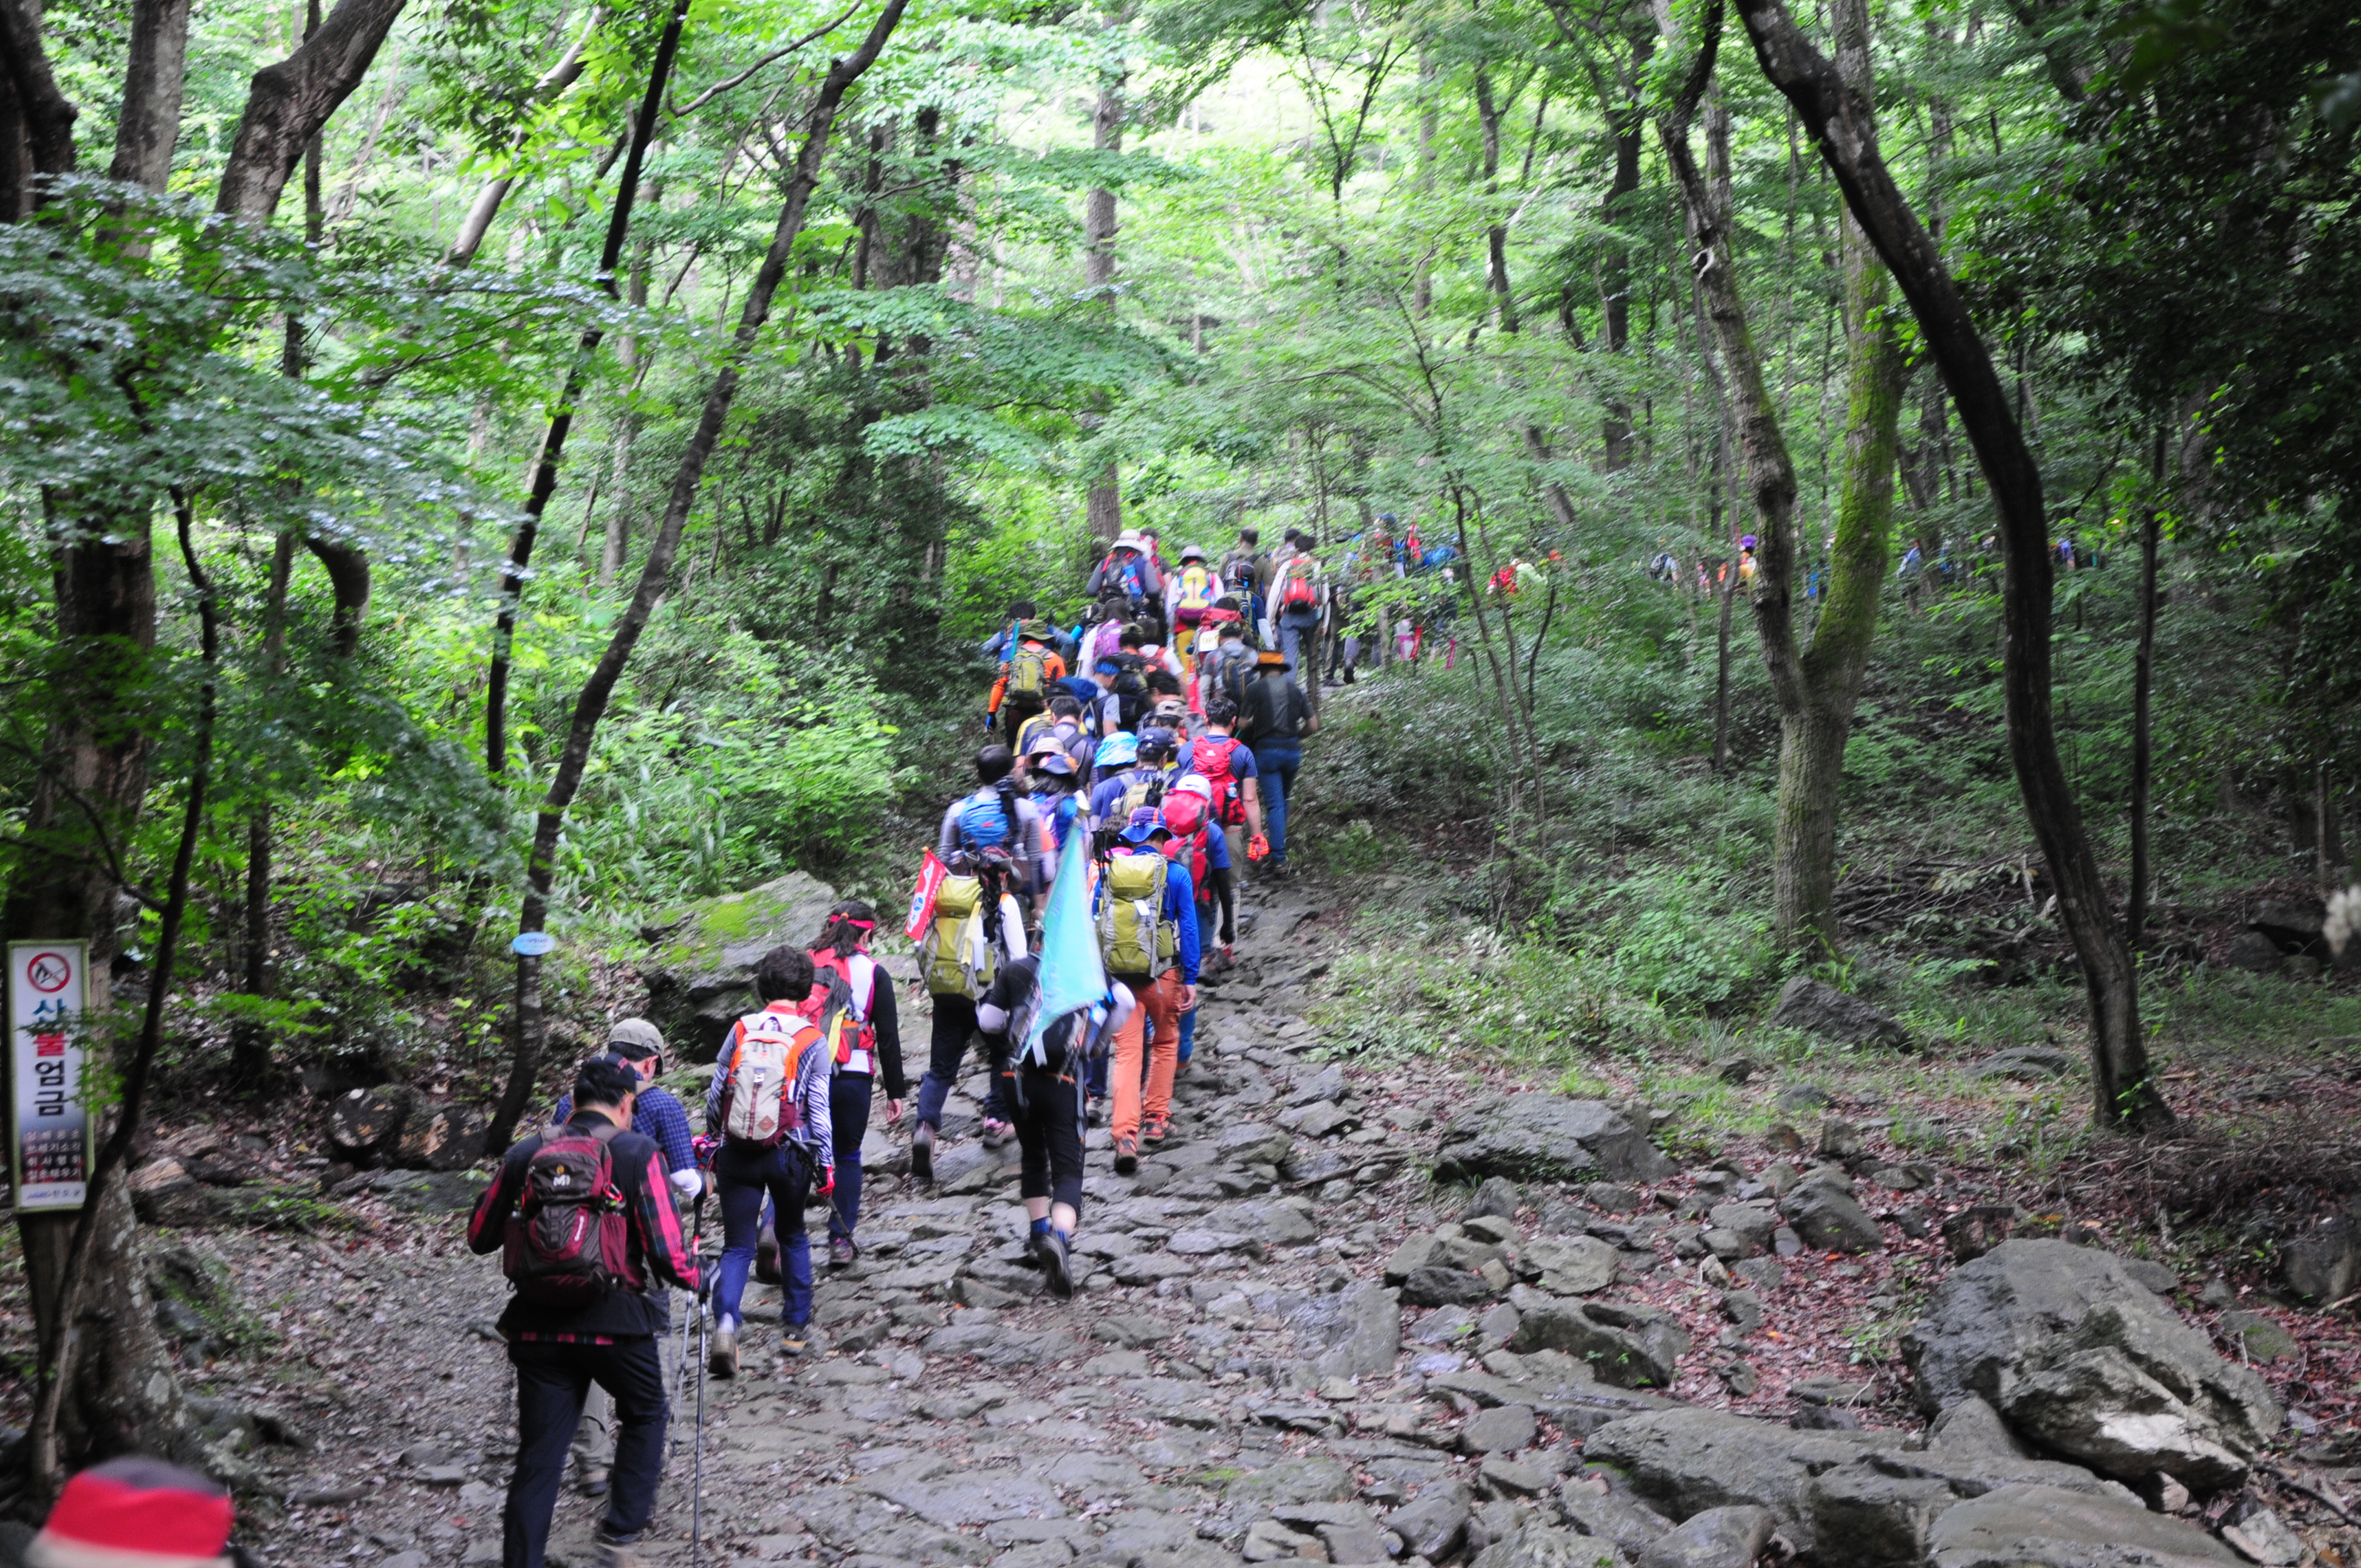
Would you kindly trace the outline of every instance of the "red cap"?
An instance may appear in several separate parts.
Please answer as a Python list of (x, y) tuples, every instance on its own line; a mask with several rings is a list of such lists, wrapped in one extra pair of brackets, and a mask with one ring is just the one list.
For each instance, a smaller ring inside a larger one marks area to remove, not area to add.
[(231, 1497), (203, 1475), (148, 1458), (130, 1456), (106, 1462), (71, 1477), (43, 1529), (26, 1550), (29, 1568), (209, 1568), (226, 1562), (225, 1549), (235, 1516)]

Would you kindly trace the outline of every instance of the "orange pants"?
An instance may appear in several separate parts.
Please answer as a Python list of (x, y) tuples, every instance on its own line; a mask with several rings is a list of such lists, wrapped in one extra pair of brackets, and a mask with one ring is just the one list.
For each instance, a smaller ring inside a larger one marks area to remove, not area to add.
[[(1177, 1068), (1181, 974), (1177, 965), (1153, 982), (1125, 978), (1140, 1002), (1117, 1034), (1113, 1052), (1111, 1133), (1116, 1140), (1137, 1137), (1144, 1119), (1159, 1122), (1168, 1119)], [(1154, 1025), (1153, 1046), (1145, 1044), (1145, 1025), (1152, 1018)]]

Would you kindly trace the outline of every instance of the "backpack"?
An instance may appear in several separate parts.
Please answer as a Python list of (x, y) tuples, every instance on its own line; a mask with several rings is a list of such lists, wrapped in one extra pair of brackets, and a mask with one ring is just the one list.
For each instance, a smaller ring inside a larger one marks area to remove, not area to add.
[(1202, 563), (1186, 565), (1180, 572), (1176, 609), (1179, 620), (1185, 625), (1193, 625), (1213, 604), (1216, 578)]
[(875, 1030), (866, 1014), (866, 1002), (873, 995), (876, 970), (873, 959), (864, 962), (861, 954), (847, 959), (829, 948), (810, 952), (815, 977), (812, 990), (800, 1012), (819, 1026), (829, 1046), (831, 1061), (840, 1067), (851, 1063), (855, 1053), (873, 1053), (875, 1047)]
[(1234, 771), (1235, 754), (1243, 743), (1233, 737), (1206, 736), (1193, 742), (1189, 763), (1190, 769), (1202, 776), (1213, 786), (1213, 814), (1215, 821), (1225, 826), (1236, 826), (1246, 821), (1241, 791)]
[(719, 1070), (726, 1074), (724, 1134), (733, 1140), (774, 1147), (800, 1128), (801, 1117), (794, 1097), (794, 1088), (807, 1050), (824, 1045), (821, 1029), (800, 1012), (782, 1013), (766, 1010), (739, 1018), (740, 1039), (728, 1061)]
[(1014, 736), (1012, 748), (1017, 756), (1026, 756), (1033, 739), (1046, 728), (1060, 723), (1059, 719), (1045, 709), (1029, 716), (1020, 723)]
[(1315, 579), (1319, 565), (1311, 556), (1298, 554), (1284, 565), (1280, 592), (1280, 605), (1283, 609), (1318, 607), (1318, 594)]
[(1168, 859), (1179, 863), (1186, 854), (1197, 902), (1203, 903), (1209, 892), (1207, 833), (1213, 829), (1213, 819), (1206, 801), (1191, 792), (1170, 795), (1162, 810), (1170, 834), (1164, 850)]
[(957, 819), (957, 829), (961, 847), (978, 850), (1005, 849), (1014, 853), (1016, 848), (1011, 841), (1010, 814), (1004, 808), (1004, 797), (996, 787), (984, 798), (972, 798), (962, 807)]
[(620, 1195), (614, 1184), (609, 1145), (623, 1129), (609, 1124), (593, 1133), (578, 1134), (563, 1127), (551, 1129), (528, 1164), (518, 1212), (504, 1229), (503, 1271), (522, 1300), (559, 1310), (589, 1306), (614, 1289), (640, 1289), (642, 1283), (629, 1267), (628, 1224)]
[(919, 966), (930, 994), (980, 999), (988, 992), (997, 973), (996, 949), (989, 936), (983, 912), (983, 889), (979, 877), (948, 876), (938, 890), (933, 920), (920, 946)]
[(1116, 553), (1111, 552), (1102, 565), (1102, 588), (1114, 586), (1127, 598), (1136, 610), (1147, 598), (1147, 568), (1145, 559), (1136, 551), (1127, 551), (1123, 559), (1118, 560)]
[(1208, 695), (1217, 691), (1243, 710), (1246, 685), (1257, 668), (1257, 653), (1241, 641), (1232, 650), (1228, 644), (1219, 648), (1203, 662), (1204, 690)]
[(1250, 586), (1255, 576), (1256, 557), (1253, 554), (1241, 550), (1233, 550), (1220, 562), (1220, 575), (1224, 581), (1237, 587), (1242, 593)]
[(1112, 817), (1121, 825), (1127, 825), (1132, 812), (1142, 808), (1159, 806), (1163, 802), (1167, 786), (1171, 775), (1169, 772), (1159, 771), (1147, 777), (1130, 779)]
[(1140, 674), (1144, 663), (1135, 655), (1125, 655), (1125, 666), (1115, 678), (1112, 689), (1118, 701), (1119, 728), (1136, 733), (1150, 707), (1150, 701)]
[(1023, 642), (1012, 658), (1006, 692), (1009, 696), (1030, 699), (1028, 705), (1044, 703), (1047, 699), (1049, 653), (1039, 643)]
[(1168, 862), (1163, 854), (1149, 852), (1112, 855), (1102, 883), (1099, 930), (1100, 945), (1107, 969), (1115, 974), (1155, 978), (1171, 967), (1177, 944), (1177, 930), (1161, 917)]

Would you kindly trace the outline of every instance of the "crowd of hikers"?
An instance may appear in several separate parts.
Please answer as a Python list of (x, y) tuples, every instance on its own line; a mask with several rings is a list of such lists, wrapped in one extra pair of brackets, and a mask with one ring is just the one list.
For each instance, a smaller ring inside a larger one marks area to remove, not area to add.
[[(667, 1425), (688, 1376), (738, 1377), (749, 1278), (779, 1284), (783, 1355), (807, 1354), (816, 1287), (807, 1209), (826, 1205), (828, 1266), (858, 1262), (862, 1152), (882, 1079), (887, 1127), (908, 1119), (911, 1175), (930, 1184), (947, 1136), (946, 1107), (972, 1048), (987, 1069), (977, 1136), (991, 1148), (1017, 1144), (1032, 1263), (1058, 1299), (1075, 1289), (1072, 1244), (1082, 1216), (1087, 1129), (1104, 1124), (1118, 1176), (1173, 1139), (1173, 1087), (1193, 1057), (1200, 981), (1233, 964), (1246, 883), (1288, 876), (1290, 798), (1318, 718), (1318, 686), (1353, 681), (1366, 656), (1417, 658), (1429, 628), (1402, 620), (1392, 651), (1357, 629), (1351, 596), (1371, 573), (1451, 575), (1454, 552), (1432, 560), (1412, 534), (1325, 563), (1294, 530), (1271, 552), (1246, 529), (1218, 563), (1194, 544), (1168, 563), (1152, 534), (1125, 532), (1088, 576), (1088, 615), (1062, 629), (1022, 601), (983, 647), (994, 671), (971, 789), (945, 808), (903, 924), (930, 1019), (928, 1062), (910, 1103), (895, 981), (875, 957), (877, 911), (851, 899), (830, 908), (815, 942), (765, 952), (752, 974), (760, 1006), (730, 1025), (708, 1082), (699, 1136), (680, 1100), (662, 1087), (666, 1044), (648, 1021), (623, 1019), (541, 1127), (508, 1151), (468, 1225), (477, 1253), (500, 1252), (512, 1293), (499, 1324), (516, 1374), (519, 1445), (503, 1520), (505, 1568), (540, 1568), (570, 1458), (579, 1489), (607, 1498), (596, 1539), (615, 1564), (634, 1563), (665, 1464)], [(697, 1255), (708, 1199), (722, 1221), (718, 1265)], [(675, 1315), (666, 1287), (692, 1293), (698, 1307)], [(1538, 580), (1515, 572), (1510, 595)]]

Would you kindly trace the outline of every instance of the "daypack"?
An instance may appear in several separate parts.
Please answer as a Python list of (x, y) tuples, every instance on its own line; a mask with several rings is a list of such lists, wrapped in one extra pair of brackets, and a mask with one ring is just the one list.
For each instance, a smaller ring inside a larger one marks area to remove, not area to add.
[(1178, 620), (1184, 625), (1194, 625), (1213, 602), (1217, 578), (1202, 564), (1191, 564), (1183, 567), (1180, 576), (1176, 608)]
[(1318, 569), (1318, 563), (1307, 555), (1298, 555), (1285, 564), (1280, 588), (1280, 605), (1282, 609), (1317, 608), (1318, 595), (1315, 579)]
[(1147, 597), (1147, 563), (1138, 552), (1126, 550), (1119, 554), (1112, 551), (1101, 566), (1101, 592), (1112, 586), (1125, 595), (1136, 609), (1143, 604)]
[(1172, 775), (1167, 772), (1159, 771), (1145, 777), (1129, 777), (1116, 809), (1111, 816), (1118, 827), (1127, 826), (1132, 813), (1137, 809), (1157, 807), (1164, 802), (1166, 787)]
[(1182, 792), (1168, 795), (1162, 812), (1170, 835), (1165, 846), (1166, 858), (1179, 863), (1186, 855), (1197, 902), (1203, 903), (1210, 889), (1208, 872), (1209, 859), (1206, 839), (1213, 822), (1206, 800), (1192, 793)]
[(830, 1060), (840, 1068), (851, 1063), (856, 1053), (873, 1053), (876, 1033), (866, 1013), (873, 992), (876, 970), (874, 960), (859, 954), (847, 958), (830, 948), (810, 951), (814, 970), (814, 984), (800, 1012), (819, 1026), (829, 1047)]
[(1123, 668), (1115, 678), (1112, 691), (1118, 700), (1119, 729), (1136, 733), (1152, 704), (1140, 674), (1143, 662), (1135, 655), (1125, 655)]
[(1241, 642), (1235, 644), (1224, 644), (1207, 658), (1203, 664), (1206, 693), (1219, 692), (1243, 710), (1246, 685), (1257, 668), (1257, 655), (1254, 650)]
[(724, 1132), (731, 1139), (773, 1147), (801, 1128), (800, 1110), (795, 1102), (794, 1089), (806, 1051), (824, 1046), (823, 1032), (800, 1012), (780, 1013), (767, 1009), (738, 1019), (740, 1038), (728, 1061), (719, 1069), (726, 1075)]
[(1234, 757), (1242, 743), (1233, 737), (1205, 736), (1193, 742), (1189, 763), (1190, 770), (1204, 777), (1214, 790), (1213, 811), (1215, 821), (1225, 826), (1236, 826), (1246, 822), (1242, 795), (1234, 770)]
[(995, 789), (990, 795), (969, 800), (962, 807), (957, 819), (957, 827), (961, 847), (981, 850), (1005, 848), (1014, 852), (1015, 847), (1011, 842), (1010, 814), (1005, 809), (1001, 794)]
[(1035, 737), (1048, 728), (1060, 723), (1059, 718), (1045, 710), (1027, 717), (1018, 727), (1013, 739), (1013, 751), (1020, 757), (1028, 755), (1030, 746)]
[(989, 991), (997, 972), (997, 948), (990, 939), (984, 916), (985, 895), (979, 877), (948, 876), (938, 890), (933, 920), (920, 946), (919, 965), (930, 994), (980, 999)]
[(1008, 696), (1028, 699), (1028, 706), (1046, 702), (1049, 681), (1049, 653), (1039, 643), (1027, 641), (1020, 644), (1011, 660), (1006, 693)]
[(642, 1283), (631, 1270), (628, 1255), (628, 1223), (620, 1192), (615, 1189), (609, 1143), (623, 1130), (610, 1123), (587, 1135), (554, 1127), (529, 1162), (518, 1212), (504, 1229), (503, 1270), (521, 1299), (559, 1310), (587, 1307), (616, 1289), (639, 1289)]
[(1102, 883), (1099, 932), (1103, 958), (1108, 970), (1116, 974), (1156, 979), (1172, 965), (1177, 946), (1177, 929), (1161, 916), (1168, 863), (1162, 853), (1122, 853), (1111, 857)]
[(1242, 550), (1233, 550), (1220, 562), (1220, 575), (1224, 582), (1233, 586), (1243, 595), (1251, 586), (1256, 574), (1256, 555)]

